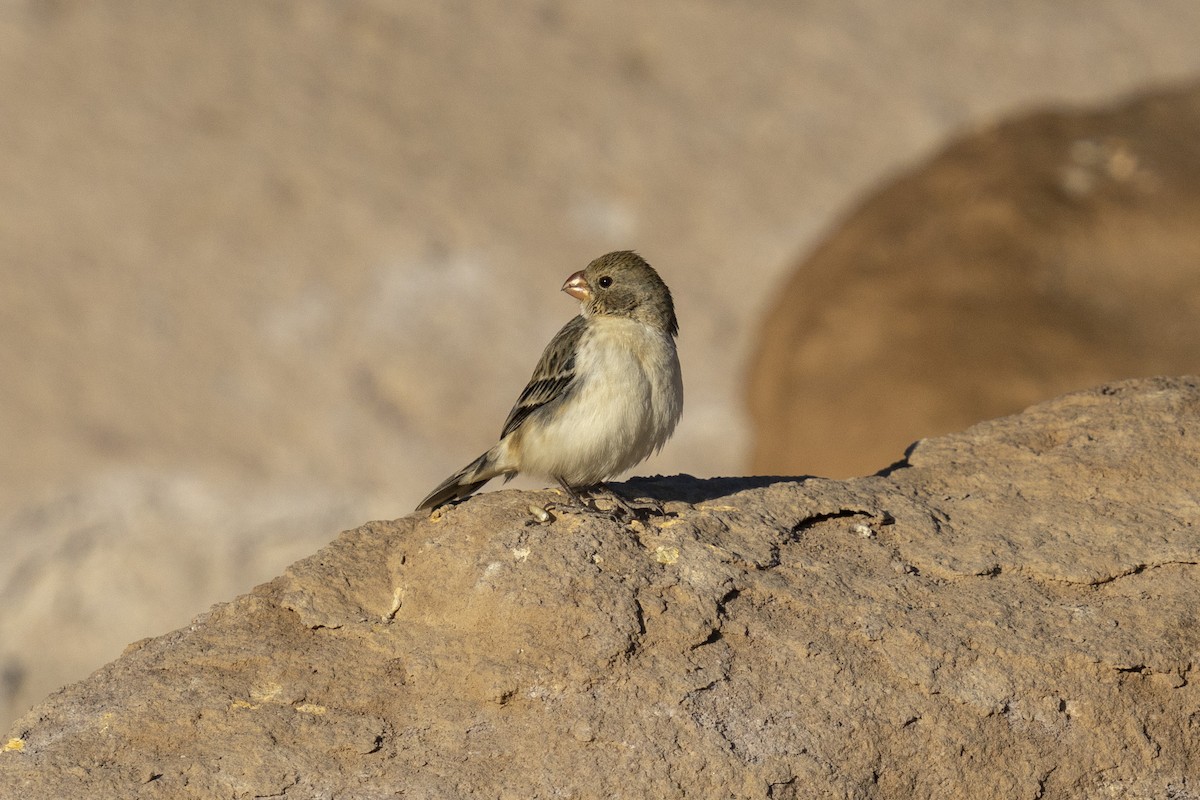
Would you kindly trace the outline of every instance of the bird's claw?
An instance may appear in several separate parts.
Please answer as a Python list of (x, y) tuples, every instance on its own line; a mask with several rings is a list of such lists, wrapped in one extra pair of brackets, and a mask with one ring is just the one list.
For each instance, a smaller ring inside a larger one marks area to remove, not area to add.
[[(586, 499), (575, 491), (568, 489), (570, 502), (561, 504), (555, 503), (547, 504), (546, 508), (553, 508), (571, 513), (581, 513), (599, 516), (614, 522), (625, 523), (636, 520), (644, 521), (653, 516), (665, 516), (666, 512), (660, 504), (654, 500), (642, 499), (631, 501), (624, 498), (608, 487), (600, 486), (597, 492), (588, 492)], [(597, 503), (597, 499), (605, 499), (611, 502), (611, 508), (603, 509)]]

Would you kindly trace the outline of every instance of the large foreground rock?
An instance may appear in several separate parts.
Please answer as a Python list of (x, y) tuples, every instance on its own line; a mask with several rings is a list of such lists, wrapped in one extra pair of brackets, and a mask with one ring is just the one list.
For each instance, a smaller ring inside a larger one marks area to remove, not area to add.
[(639, 480), (631, 487), (664, 500), (668, 516), (628, 525), (564, 514), (541, 525), (527, 508), (552, 493), (495, 492), (438, 514), (365, 524), (251, 593), (201, 616), (190, 627), (131, 646), (124, 657), (51, 697), (17, 722), (0, 754), (0, 798), (488, 797), (1186, 798), (1200, 793), (1200, 694), (1193, 669), (1200, 659), (1200, 379), (1186, 378), (1123, 383), (1075, 394), (952, 436), (919, 442), (889, 474), (847, 481), (781, 478)]

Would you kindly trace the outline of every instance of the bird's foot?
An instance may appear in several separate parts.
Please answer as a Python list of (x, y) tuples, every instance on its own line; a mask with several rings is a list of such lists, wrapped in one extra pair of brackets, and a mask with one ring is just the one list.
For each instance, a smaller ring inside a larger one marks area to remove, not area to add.
[[(666, 513), (661, 504), (654, 500), (646, 498), (641, 498), (634, 500), (623, 497), (610, 487), (603, 485), (600, 489), (601, 497), (612, 501), (614, 511), (619, 510), (627, 519), (644, 521), (652, 516), (665, 516)], [(593, 503), (597, 499), (593, 496)]]
[[(562, 510), (598, 515), (616, 522), (643, 521), (652, 516), (664, 516), (665, 512), (661, 505), (655, 501), (646, 499), (632, 501), (624, 498), (611, 488), (603, 484), (583, 488), (583, 494), (559, 480), (560, 485), (571, 500), (571, 505), (556, 506)], [(610, 508), (601, 508), (596, 500), (604, 500), (611, 504)]]
[(559, 502), (551, 502), (544, 505), (545, 510), (571, 514), (593, 516), (617, 523), (627, 521), (628, 517), (624, 515), (622, 510), (616, 508), (607, 510), (600, 508), (592, 498), (587, 500)]

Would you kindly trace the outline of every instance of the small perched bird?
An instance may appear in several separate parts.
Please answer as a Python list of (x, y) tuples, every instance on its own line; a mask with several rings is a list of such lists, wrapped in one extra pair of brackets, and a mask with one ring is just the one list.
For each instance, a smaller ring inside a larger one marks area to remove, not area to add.
[(497, 444), (437, 487), (416, 509), (434, 509), (448, 502), (470, 496), (495, 476), (513, 477), (519, 472), (556, 480), (576, 504), (582, 504), (576, 489), (596, 485), (640, 463), (665, 444), (681, 416), (683, 397), (682, 380), (675, 342), (678, 328), (670, 291), (654, 269), (633, 251), (618, 251), (602, 256), (569, 277), (561, 289), (581, 302), (581, 312), (557, 333), (543, 352), (530, 380), (507, 417)]

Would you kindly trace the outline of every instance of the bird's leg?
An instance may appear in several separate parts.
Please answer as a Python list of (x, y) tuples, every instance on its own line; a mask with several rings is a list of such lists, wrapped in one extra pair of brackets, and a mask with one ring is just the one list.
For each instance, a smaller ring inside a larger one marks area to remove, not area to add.
[(566, 493), (573, 504), (582, 508), (586, 508), (588, 507), (581, 497), (566, 481), (561, 478), (556, 478), (556, 480), (560, 486)]

